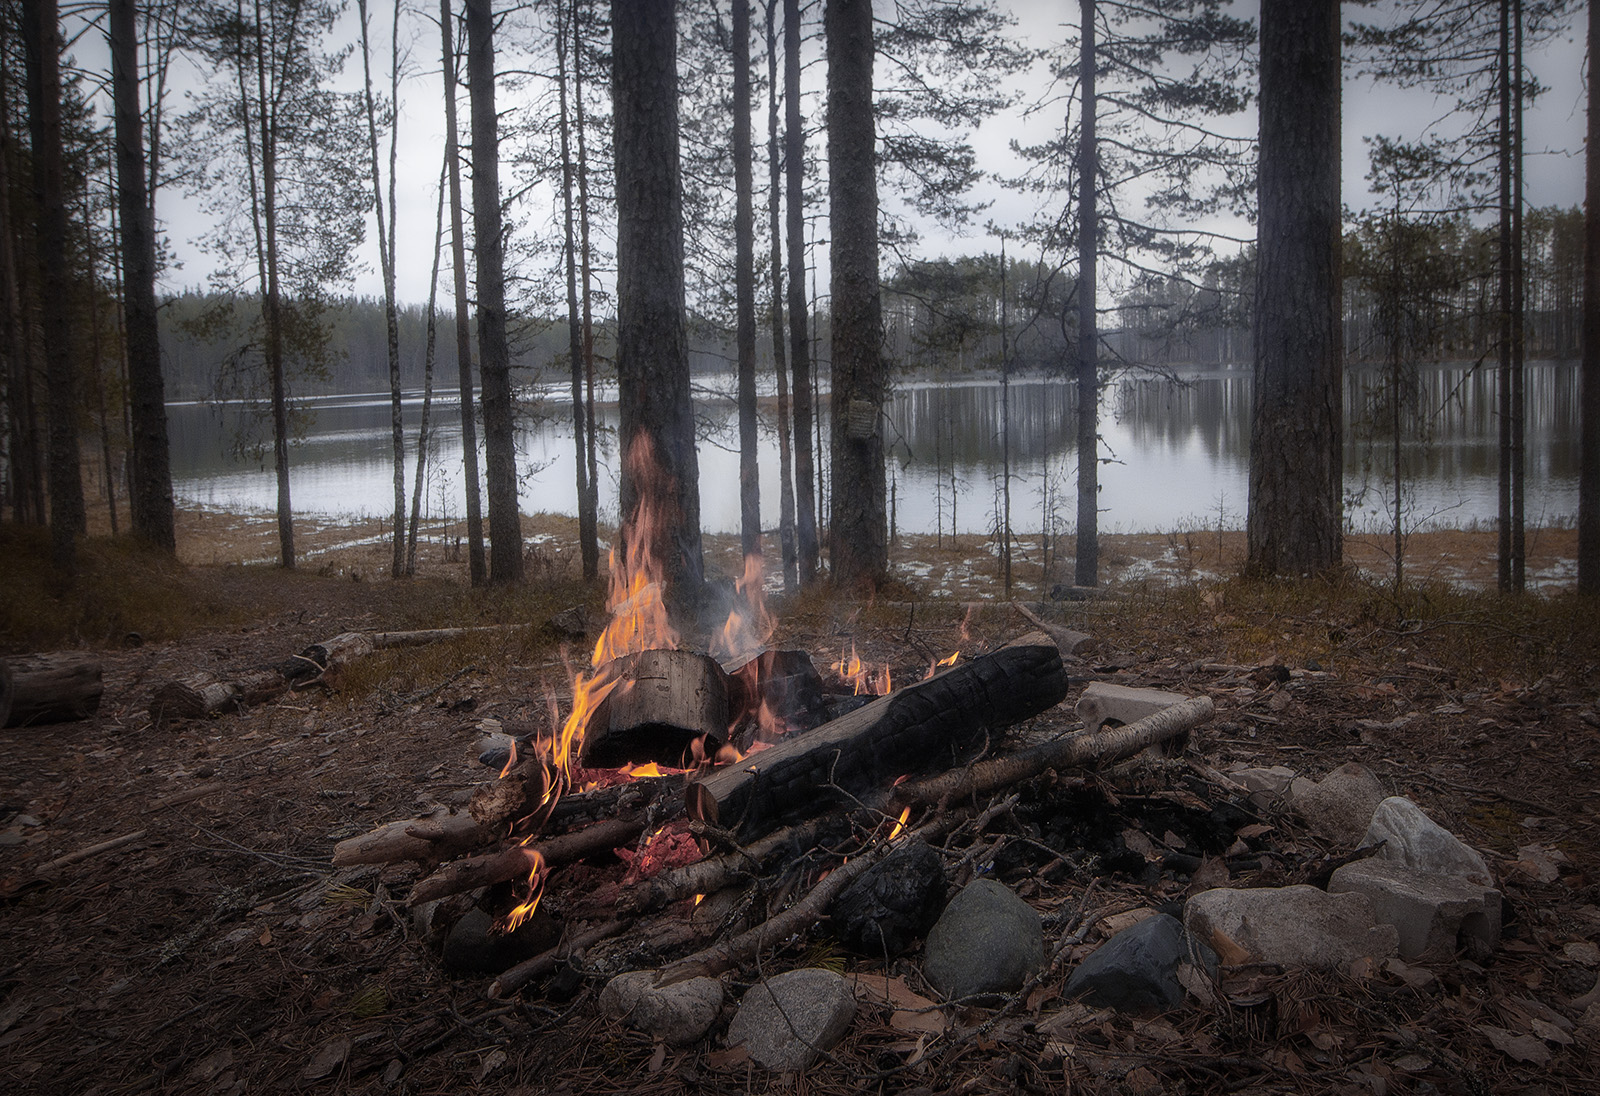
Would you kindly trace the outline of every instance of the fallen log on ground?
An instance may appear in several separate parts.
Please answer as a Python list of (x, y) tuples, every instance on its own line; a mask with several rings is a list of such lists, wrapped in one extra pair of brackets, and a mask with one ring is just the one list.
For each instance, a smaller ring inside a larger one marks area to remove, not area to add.
[(1004, 647), (878, 699), (808, 733), (787, 740), (693, 781), (686, 788), (690, 816), (732, 831), (754, 832), (799, 811), (814, 811), (840, 793), (858, 794), (885, 787), (904, 775), (959, 761), (959, 755), (984, 741), (983, 736), (1048, 710), (1067, 696), (1068, 679), (1055, 645), (1030, 644)]
[(0, 660), (0, 727), (16, 727), (67, 722), (85, 718), (98, 710), (103, 690), (101, 662), (96, 658), (75, 653), (53, 653), (15, 656)]
[(1152, 745), (1177, 737), (1210, 720), (1215, 711), (1212, 698), (1203, 696), (1189, 699), (1127, 725), (1097, 732), (1072, 735), (1045, 742), (1004, 757), (989, 760), (923, 780), (905, 782), (894, 789), (893, 800), (906, 805), (950, 803), (972, 795), (982, 795), (1055, 768), (1077, 767), (1126, 759)]
[(428, 816), (392, 822), (366, 834), (340, 841), (335, 847), (332, 862), (336, 868), (364, 864), (385, 864), (407, 860), (437, 862), (477, 847), (491, 838), (468, 813), (454, 813), (441, 808)]

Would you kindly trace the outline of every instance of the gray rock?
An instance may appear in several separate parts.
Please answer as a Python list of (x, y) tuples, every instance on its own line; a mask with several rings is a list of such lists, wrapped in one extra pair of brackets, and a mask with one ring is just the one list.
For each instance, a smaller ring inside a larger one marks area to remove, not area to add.
[(559, 928), (548, 915), (538, 911), (512, 933), (491, 932), (493, 920), (486, 912), (474, 907), (461, 916), (446, 935), (442, 955), (443, 966), (452, 972), (496, 974), (553, 946), (561, 934)]
[(720, 980), (702, 976), (660, 987), (654, 985), (658, 972), (643, 970), (624, 973), (612, 978), (601, 992), (598, 1006), (605, 1015), (622, 1020), (632, 1027), (674, 1045), (684, 1045), (695, 1042), (707, 1032), (720, 1012), (725, 995)]
[(1114, 936), (1078, 965), (1066, 983), (1064, 997), (1082, 996), (1089, 1004), (1127, 1011), (1172, 1010), (1182, 1005), (1185, 993), (1177, 975), (1179, 964), (1187, 959), (1197, 966), (1215, 967), (1216, 955), (1203, 945), (1192, 945), (1179, 920), (1164, 913), (1141, 921)]
[(1282, 888), (1206, 890), (1188, 900), (1183, 924), (1193, 939), (1211, 945), (1228, 963), (1265, 962), (1288, 968), (1338, 968), (1361, 956), (1379, 959), (1395, 956), (1398, 949), (1398, 932), (1392, 925), (1377, 925), (1369, 899), (1359, 893), (1330, 894), (1305, 884)]
[(1129, 724), (1189, 699), (1182, 695), (1155, 689), (1130, 687), (1100, 682), (1090, 682), (1084, 689), (1077, 703), (1076, 712), (1086, 731), (1093, 732), (1110, 720), (1123, 725)]
[(907, 842), (845, 889), (833, 904), (830, 921), (839, 938), (853, 950), (873, 958), (899, 955), (927, 934), (937, 920), (944, 905), (946, 885), (940, 854), (920, 839)]
[(1493, 879), (1482, 856), (1427, 816), (1414, 802), (1405, 797), (1396, 796), (1383, 799), (1374, 810), (1362, 841), (1364, 847), (1384, 842), (1384, 847), (1378, 856), (1416, 871), (1452, 875), (1486, 887), (1493, 886)]
[(926, 939), (923, 971), (930, 984), (951, 1000), (978, 994), (1010, 992), (1020, 988), (1026, 979), (1044, 963), (1043, 928), (1037, 913), (1001, 883), (988, 879), (978, 879), (968, 885), (952, 899)]
[(856, 998), (847, 980), (822, 968), (801, 968), (770, 978), (752, 987), (743, 998), (728, 1031), (728, 1044), (744, 1046), (751, 1059), (771, 1070), (793, 1072), (808, 1068), (821, 1051), (829, 1050), (847, 1033), (856, 1014)]
[(1485, 959), (1499, 941), (1501, 926), (1501, 893), (1493, 888), (1458, 876), (1416, 871), (1398, 862), (1374, 857), (1342, 866), (1333, 873), (1329, 886), (1330, 893), (1354, 892), (1368, 897), (1378, 923), (1395, 926), (1401, 958), (1435, 961), (1452, 959), (1458, 950), (1464, 950), (1475, 959)]
[(1222, 774), (1246, 789), (1253, 804), (1265, 807), (1271, 805), (1283, 797), (1296, 777), (1295, 771), (1284, 766), (1276, 765), (1268, 767), (1252, 767), (1229, 771)]
[(1385, 791), (1375, 775), (1359, 764), (1349, 763), (1329, 773), (1319, 782), (1300, 777), (1291, 783), (1288, 797), (1293, 810), (1305, 820), (1314, 832), (1328, 840), (1353, 847), (1366, 830), (1376, 808), (1385, 796)]

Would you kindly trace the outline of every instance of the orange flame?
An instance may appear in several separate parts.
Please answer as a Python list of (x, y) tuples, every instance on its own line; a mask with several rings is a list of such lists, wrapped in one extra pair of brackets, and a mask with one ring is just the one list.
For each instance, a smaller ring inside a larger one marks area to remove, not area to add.
[(911, 808), (908, 804), (902, 811), (897, 822), (889, 835), (888, 840), (892, 841), (903, 831), (911, 813)]
[[(543, 857), (537, 850), (528, 849), (531, 865), (528, 881), (529, 885), (529, 894), (527, 898), (514, 907), (496, 927), (502, 932), (509, 933), (516, 931), (537, 909), (543, 892), (545, 879), (547, 875), (546, 864)], [(535, 835), (531, 835), (521, 843), (525, 848), (533, 839)]]
[(927, 680), (935, 676), (940, 669), (949, 667), (954, 665), (959, 658), (959, 650), (942, 659), (931, 661), (929, 668), (923, 680)]

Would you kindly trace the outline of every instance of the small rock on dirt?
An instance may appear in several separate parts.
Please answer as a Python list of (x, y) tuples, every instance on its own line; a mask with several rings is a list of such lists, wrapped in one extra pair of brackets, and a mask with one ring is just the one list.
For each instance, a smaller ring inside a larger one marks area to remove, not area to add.
[(743, 1045), (752, 1060), (774, 1071), (792, 1072), (806, 1069), (822, 1051), (830, 1050), (848, 1030), (856, 1013), (856, 998), (849, 984), (842, 976), (821, 968), (801, 968), (762, 981), (745, 993), (727, 1033), (730, 1046)]
[(1170, 915), (1158, 914), (1119, 932), (1078, 965), (1066, 983), (1063, 995), (1069, 998), (1082, 996), (1089, 1004), (1132, 1012), (1175, 1009), (1183, 1003), (1185, 993), (1177, 975), (1179, 963), (1186, 959), (1215, 968), (1216, 957), (1207, 946), (1191, 944), (1180, 921)]
[(1371, 858), (1342, 866), (1331, 875), (1329, 893), (1355, 892), (1368, 897), (1378, 923), (1396, 927), (1400, 957), (1408, 960), (1441, 961), (1450, 959), (1462, 947), (1475, 959), (1486, 959), (1500, 939), (1502, 898), (1498, 891), (1462, 877), (1415, 870), (1397, 861)]
[(643, 970), (624, 973), (611, 979), (601, 993), (598, 1005), (604, 1014), (622, 1020), (632, 1027), (674, 1045), (686, 1045), (701, 1038), (714, 1022), (723, 1005), (724, 993), (720, 980), (702, 976), (660, 987), (655, 985), (656, 971)]
[(1493, 885), (1493, 881), (1486, 863), (1480, 854), (1430, 818), (1412, 801), (1406, 797), (1394, 796), (1382, 800), (1374, 811), (1362, 841), (1363, 847), (1385, 843), (1379, 856), (1415, 871), (1452, 875), (1486, 887)]
[(927, 937), (923, 971), (929, 982), (950, 1000), (979, 994), (1011, 992), (1020, 988), (1026, 979), (1044, 963), (1043, 928), (1037, 912), (1001, 884), (991, 879), (976, 879), (953, 898)]
[(1189, 699), (1183, 695), (1156, 689), (1131, 687), (1101, 682), (1090, 682), (1084, 689), (1077, 703), (1076, 712), (1086, 731), (1093, 732), (1108, 722), (1127, 725)]
[(442, 960), (445, 968), (454, 972), (496, 974), (553, 946), (559, 936), (559, 928), (549, 916), (540, 917), (537, 912), (514, 932), (506, 933), (491, 931), (495, 920), (481, 909), (473, 908), (455, 922), (445, 939)]
[(1348, 763), (1330, 772), (1320, 782), (1304, 778), (1295, 779), (1290, 786), (1288, 798), (1293, 809), (1322, 838), (1352, 847), (1366, 831), (1375, 810), (1387, 794), (1372, 771), (1357, 763)]

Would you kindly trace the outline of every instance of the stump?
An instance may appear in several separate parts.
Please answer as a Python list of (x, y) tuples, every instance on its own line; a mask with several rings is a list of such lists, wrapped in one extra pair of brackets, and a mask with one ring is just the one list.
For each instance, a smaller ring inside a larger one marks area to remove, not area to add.
[(695, 739), (706, 736), (714, 740), (712, 750), (726, 738), (729, 726), (728, 677), (714, 659), (690, 650), (648, 650), (616, 660), (611, 670), (622, 682), (612, 691), (590, 722), (582, 754), (583, 765), (595, 768), (612, 768), (631, 763), (651, 761), (680, 766)]
[(70, 653), (23, 655), (0, 660), (0, 727), (14, 727), (67, 722), (85, 718), (97, 711), (103, 691), (101, 662), (94, 657)]

